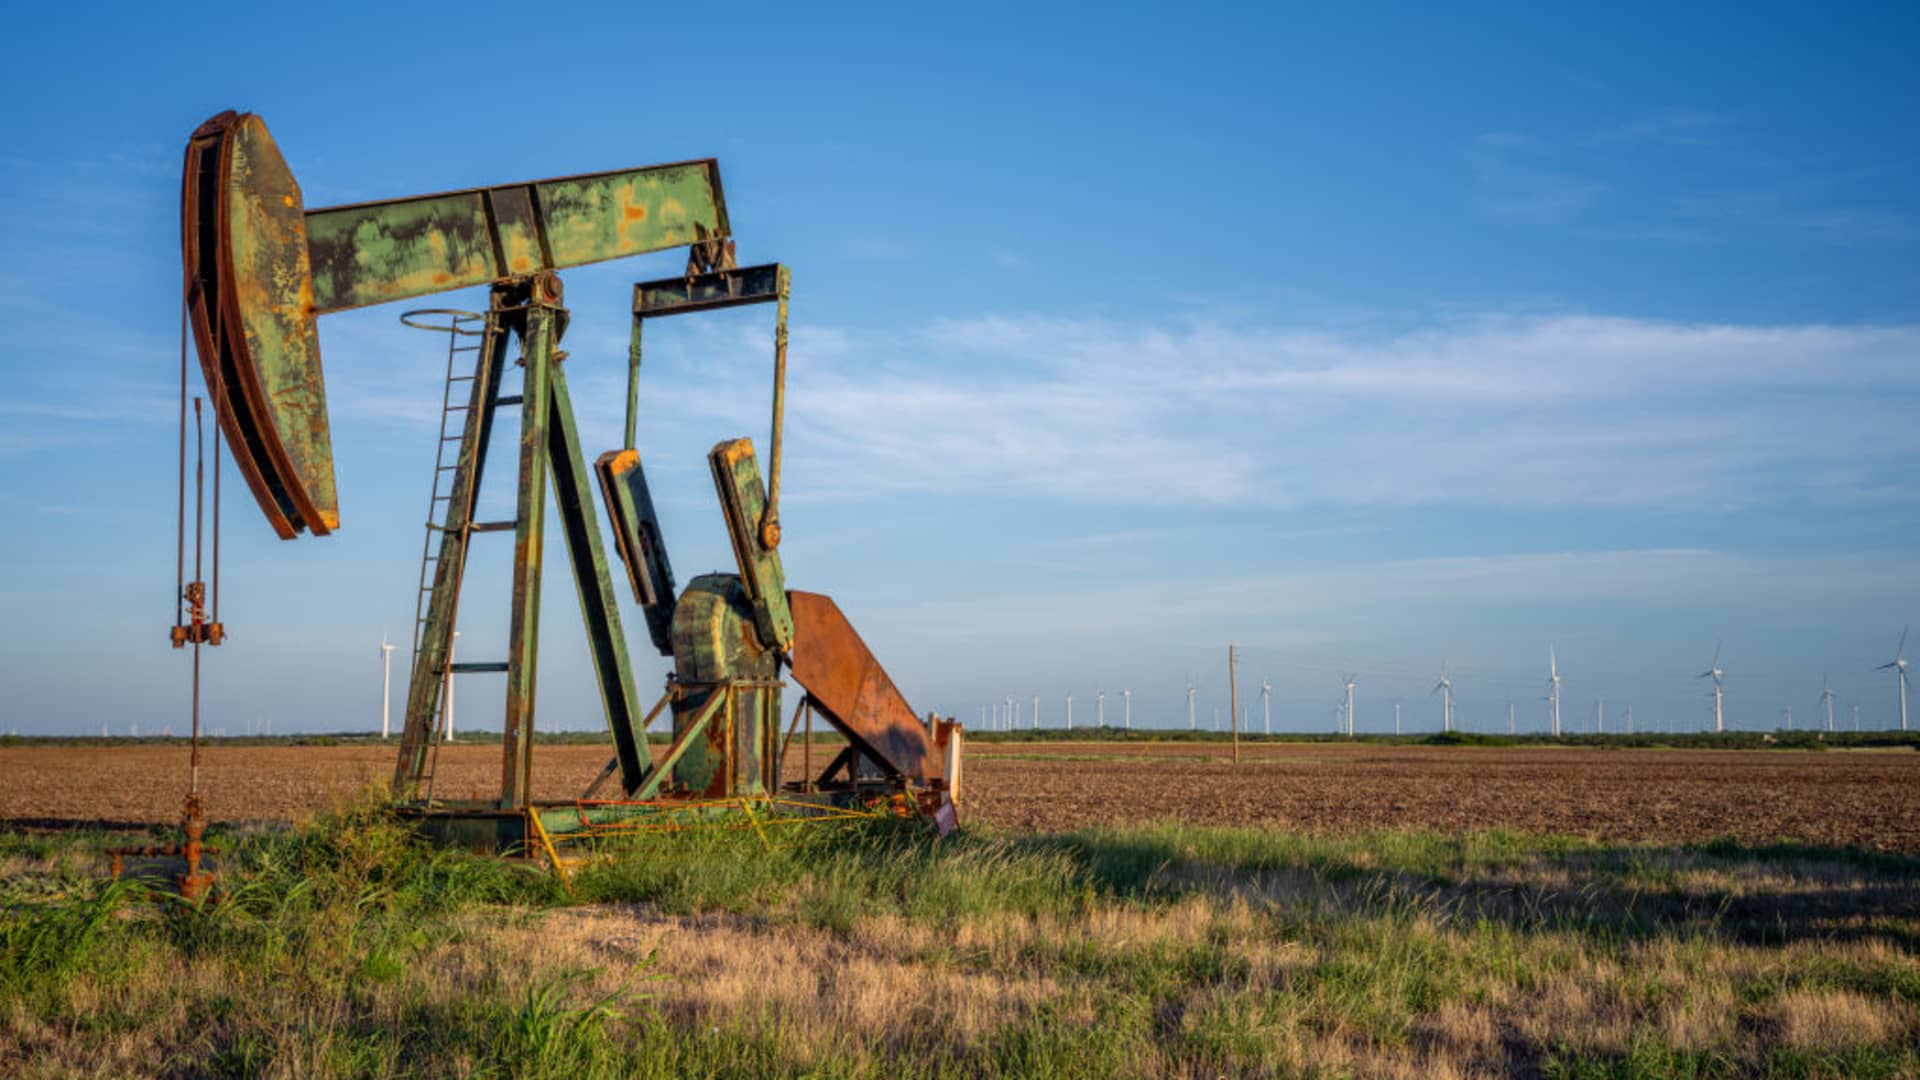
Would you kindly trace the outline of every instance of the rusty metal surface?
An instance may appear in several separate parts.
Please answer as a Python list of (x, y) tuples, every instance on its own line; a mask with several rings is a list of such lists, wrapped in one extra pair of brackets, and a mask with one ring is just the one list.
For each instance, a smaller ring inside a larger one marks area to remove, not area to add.
[(751, 440), (743, 438), (717, 444), (708, 456), (735, 555), (753, 609), (754, 623), (766, 647), (783, 652), (791, 647), (795, 632), (793, 618), (789, 608), (779, 552), (765, 543), (761, 527), (766, 518), (768, 506)]
[(577, 588), (587, 640), (622, 775), (623, 792), (633, 792), (652, 770), (631, 663), (614, 584), (593, 505), (587, 464), (580, 440), (565, 376), (566, 365), (555, 360), (549, 369), (549, 458), (555, 506)]
[(673, 623), (674, 687), (678, 691), (673, 704), (676, 740), (714, 700), (726, 698), (724, 706), (707, 724), (704, 737), (688, 748), (673, 769), (672, 779), (679, 791), (717, 797), (764, 790), (769, 780), (766, 766), (777, 752), (780, 693), (777, 657), (754, 630), (753, 607), (743, 582), (732, 574), (707, 574), (694, 577), (675, 608)]
[(831, 722), (870, 758), (910, 780), (927, 781), (943, 778), (941, 760), (926, 729), (873, 654), (829, 596), (792, 590), (787, 594), (796, 630), (791, 657), (791, 674)]
[(521, 336), (524, 356), (518, 490), (513, 562), (500, 805), (505, 808), (526, 806), (530, 795), (545, 513), (550, 449), (548, 443), (550, 375), (556, 360), (556, 345), (562, 325), (561, 294), (557, 277), (545, 275), (534, 280)]
[(633, 307), (635, 315), (650, 318), (712, 310), (773, 301), (777, 299), (781, 266), (775, 263), (685, 277), (677, 277), (635, 284)]
[(207, 121), (190, 139), (183, 171), (182, 236), (188, 318), (219, 421), (227, 433), (234, 460), (276, 534), (290, 539), (303, 530), (323, 535), (339, 525), (330, 434), (319, 350), (300, 190), (259, 117), (228, 112)]
[(615, 538), (617, 552), (625, 568), (636, 601), (641, 607), (654, 645), (663, 656), (672, 656), (672, 621), (676, 598), (675, 582), (639, 454), (632, 449), (604, 453), (594, 464)]
[(673, 248), (730, 231), (716, 161), (700, 160), (318, 209), (306, 213), (305, 227), (312, 258), (313, 310), (318, 314), (438, 293), (487, 282)]

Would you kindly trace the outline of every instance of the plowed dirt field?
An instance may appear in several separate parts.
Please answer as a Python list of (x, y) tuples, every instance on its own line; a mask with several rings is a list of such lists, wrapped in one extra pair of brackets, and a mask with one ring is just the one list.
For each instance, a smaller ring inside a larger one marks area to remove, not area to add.
[[(1261, 826), (1327, 835), (1400, 828), (1453, 832), (1497, 827), (1618, 842), (1663, 843), (1729, 837), (1748, 842), (1783, 840), (1920, 852), (1920, 754), (1909, 751), (1708, 751), (1271, 744), (1249, 747), (1237, 768), (1222, 745), (1072, 743), (996, 745), (976, 743), (967, 754), (966, 807), (970, 820), (1022, 831), (1170, 820), (1199, 824)], [(187, 751), (168, 746), (0, 748), (0, 819), (20, 825), (141, 825), (178, 819)], [(351, 798), (390, 776), (394, 752), (380, 745), (211, 747), (202, 772), (211, 817), (226, 821), (294, 818)], [(578, 793), (608, 760), (607, 750), (593, 746), (543, 745), (536, 749), (536, 795), (563, 799)], [(451, 745), (442, 749), (436, 790), (449, 797), (480, 796), (498, 783), (499, 746)]]

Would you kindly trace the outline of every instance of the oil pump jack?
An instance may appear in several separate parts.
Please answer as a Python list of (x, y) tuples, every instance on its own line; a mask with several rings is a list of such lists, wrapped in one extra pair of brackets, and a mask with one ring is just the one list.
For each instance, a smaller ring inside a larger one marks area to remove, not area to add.
[[(830, 597), (785, 589), (778, 516), (790, 274), (783, 264), (738, 267), (716, 160), (709, 159), (311, 210), (260, 117), (227, 111), (195, 130), (185, 156), (182, 221), (186, 313), (215, 414), (238, 470), (278, 536), (324, 535), (341, 527), (317, 331), (319, 315), (488, 285), (490, 305), (470, 323), (476, 344), (450, 353), (449, 385), (466, 391), (436, 477), (417, 643), (392, 790), (397, 809), (424, 832), (474, 849), (551, 851), (556, 840), (744, 815), (756, 821), (878, 813), (925, 817), (943, 833), (955, 827), (961, 727), (930, 715), (923, 724)], [(739, 573), (697, 575), (678, 594), (636, 445), (642, 328), (651, 319), (768, 302), (777, 308), (768, 485), (748, 438), (719, 442), (708, 458)], [(535, 801), (531, 786), (543, 543), (549, 482), (580, 601), (614, 755), (597, 781), (575, 799)], [(686, 273), (633, 287), (625, 446), (588, 461), (576, 427), (561, 344), (568, 323), (561, 269), (686, 246)], [(480, 672), (506, 676), (501, 782), (498, 798), (452, 801), (433, 793), (439, 725), (450, 679)], [(490, 533), (513, 534), (509, 637), (505, 660), (453, 662), (451, 647), (470, 544)], [(651, 645), (674, 662), (664, 695), (643, 712), (620, 616), (615, 579), (594, 508), (598, 488), (628, 588), (644, 614)], [(503, 521), (476, 521), (474, 512), (495, 421), (508, 408), (519, 413), (516, 517)], [(783, 782), (783, 763), (795, 730), (818, 714), (847, 744), (817, 775), (809, 766), (801, 780)], [(670, 705), (673, 739), (657, 761), (645, 736), (648, 725)], [(785, 738), (780, 737), (782, 670), (803, 690)], [(460, 352), (473, 360), (470, 375), (450, 362)], [(518, 367), (518, 390), (501, 384)]]

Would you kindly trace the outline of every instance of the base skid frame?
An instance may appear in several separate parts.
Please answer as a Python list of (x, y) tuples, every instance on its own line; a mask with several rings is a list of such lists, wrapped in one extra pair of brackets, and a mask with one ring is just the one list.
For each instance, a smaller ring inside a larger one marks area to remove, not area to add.
[(400, 804), (393, 811), (425, 840), (478, 853), (555, 857), (555, 850), (633, 835), (713, 830), (751, 830), (763, 833), (770, 827), (886, 820), (919, 820), (943, 836), (954, 829), (953, 804), (940, 792), (926, 792), (917, 797), (892, 785), (864, 784), (829, 790), (795, 790), (719, 798), (669, 797), (641, 800), (584, 800), (544, 801), (509, 809), (485, 801), (437, 801), (431, 804)]

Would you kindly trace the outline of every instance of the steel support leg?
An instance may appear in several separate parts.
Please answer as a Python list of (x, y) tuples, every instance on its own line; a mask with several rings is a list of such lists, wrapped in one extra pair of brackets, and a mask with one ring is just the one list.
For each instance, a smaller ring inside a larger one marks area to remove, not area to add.
[(530, 800), (544, 519), (548, 465), (548, 427), (550, 416), (550, 380), (560, 317), (558, 279), (545, 274), (533, 282), (522, 336), (525, 368), (520, 439), (519, 474), (507, 674), (500, 805), (504, 809), (524, 807)]
[(629, 795), (642, 784), (653, 767), (639, 720), (640, 708), (610, 568), (593, 507), (592, 487), (575, 422), (562, 365), (555, 363), (549, 368), (549, 401), (548, 450), (553, 473), (555, 501), (579, 595), (582, 614), (620, 769), (623, 790)]

